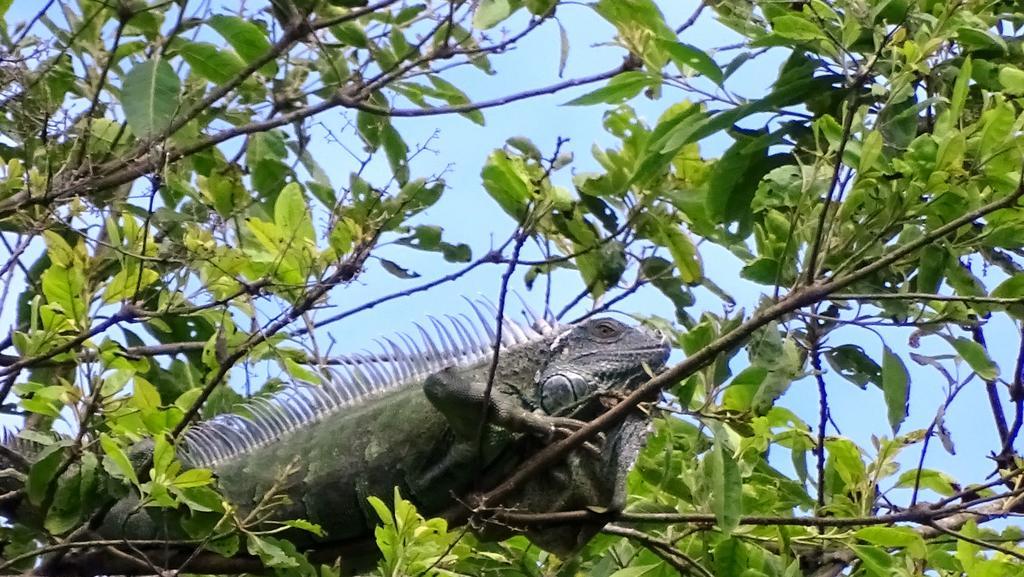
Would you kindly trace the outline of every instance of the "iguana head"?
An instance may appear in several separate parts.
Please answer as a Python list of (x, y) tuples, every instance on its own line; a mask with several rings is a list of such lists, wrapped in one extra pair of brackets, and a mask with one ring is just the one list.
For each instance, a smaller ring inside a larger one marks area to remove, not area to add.
[(595, 318), (577, 324), (555, 337), (551, 344), (552, 361), (537, 374), (538, 407), (549, 415), (575, 413), (580, 406), (597, 395), (613, 391), (627, 393), (665, 365), (670, 352), (669, 342), (663, 334), (640, 327), (632, 327), (610, 318)]

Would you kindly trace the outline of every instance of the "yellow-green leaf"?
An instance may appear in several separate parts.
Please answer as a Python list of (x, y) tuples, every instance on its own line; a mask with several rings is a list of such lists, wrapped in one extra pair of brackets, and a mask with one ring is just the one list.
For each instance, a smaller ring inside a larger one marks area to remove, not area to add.
[(998, 79), (1000, 83), (1004, 87), (1005, 91), (1011, 94), (1018, 95), (1024, 94), (1024, 71), (1011, 65), (1001, 67), (998, 73)]
[(45, 239), (47, 250), (47, 254), (52, 264), (65, 268), (70, 268), (75, 259), (75, 252), (65, 239), (55, 232), (50, 230), (45, 230), (43, 233)]
[(190, 488), (208, 485), (212, 482), (212, 472), (207, 469), (190, 469), (181, 473), (173, 480), (172, 485), (179, 488)]
[(952, 343), (957, 352), (980, 377), (990, 381), (996, 379), (999, 375), (999, 371), (998, 367), (991, 359), (983, 346), (971, 340), (962, 337), (956, 339)]
[(158, 410), (161, 403), (160, 395), (155, 386), (145, 379), (136, 375), (133, 382), (133, 391), (132, 404), (144, 413)]

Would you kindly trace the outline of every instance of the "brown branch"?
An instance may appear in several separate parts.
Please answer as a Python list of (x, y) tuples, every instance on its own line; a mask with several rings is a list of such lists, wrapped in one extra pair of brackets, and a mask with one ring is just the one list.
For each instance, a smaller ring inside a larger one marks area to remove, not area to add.
[(106, 84), (109, 73), (116, 59), (115, 54), (120, 43), (129, 18), (119, 18), (114, 34), (112, 45), (109, 51), (106, 51), (107, 59), (102, 66), (97, 84), (89, 104), (84, 114), (85, 126), (76, 145), (77, 150), (72, 166), (80, 166), (84, 160), (92, 130), (93, 123), (102, 93)]
[(812, 320), (808, 324), (809, 355), (817, 387), (819, 410), (815, 445), (817, 493), (816, 497), (817, 509), (819, 513), (824, 510), (826, 504), (825, 481), (825, 472), (826, 450), (825, 446), (826, 432), (829, 416), (828, 394), (821, 362), (821, 336), (818, 329), (817, 321)]
[(983, 548), (998, 551), (1008, 556), (1016, 558), (1021, 561), (1024, 561), (1024, 554), (1014, 550), (991, 542), (965, 535), (957, 531), (947, 528), (935, 523), (928, 525), (937, 532), (953, 537), (958, 540), (973, 544)]
[[(535, 525), (555, 525), (571, 523), (591, 523), (611, 520), (625, 523), (646, 524), (677, 524), (714, 526), (718, 520), (712, 513), (613, 513), (584, 510), (533, 513), (499, 509), (485, 509), (480, 511), (491, 518), (516, 526)], [(903, 512), (875, 516), (857, 517), (842, 517), (810, 515), (793, 517), (787, 516), (752, 515), (739, 517), (739, 526), (779, 526), (852, 528), (902, 523), (929, 524), (937, 520), (965, 513), (969, 514), (971, 510), (960, 504), (936, 508), (927, 507), (923, 505)]]
[[(986, 392), (998, 435), (1001, 449), (1007, 444), (1009, 437), (1009, 429), (997, 386), (997, 381), (993, 379), (989, 379), (981, 378), (985, 383)], [(971, 333), (973, 340), (987, 352), (988, 348), (981, 326), (976, 326), (971, 329)], [(1006, 466), (1007, 463), (999, 463), (1000, 466)]]
[[(845, 151), (851, 137), (852, 124), (859, 104), (859, 91), (869, 79), (877, 61), (897, 30), (901, 30), (902, 26), (897, 26), (886, 34), (873, 54), (869, 56), (866, 63), (848, 87), (847, 109), (843, 121), (841, 137), (837, 147), (833, 172), (826, 197), (816, 224), (815, 233), (808, 254), (807, 265), (804, 278), (806, 284), (813, 284), (817, 276), (819, 259), (824, 260), (821, 254), (826, 238), (831, 233), (831, 227), (827, 226), (830, 207), (837, 198)], [(837, 46), (842, 48), (844, 43), (838, 42)]]
[(668, 541), (635, 529), (612, 525), (603, 528), (602, 532), (607, 534), (625, 537), (640, 543), (675, 569), (681, 576), (692, 572), (704, 577), (715, 577), (711, 572), (685, 553), (681, 551)]
[(1014, 418), (1006, 440), (1000, 454), (1005, 455), (1012, 454), (1014, 444), (1024, 423), (1024, 329), (1018, 329), (1019, 340), (1018, 353), (1014, 369), (1015, 371), (1009, 389), (1009, 398), (1014, 404)]
[(164, 132), (158, 136), (140, 141), (133, 152), (129, 153), (114, 166), (103, 167), (105, 171), (115, 171), (125, 167), (134, 159), (148, 155), (148, 151), (157, 143), (164, 141), (201, 114), (209, 110), (214, 104), (237, 88), (261, 68), (276, 59), (309, 32), (321, 29), (358, 18), (394, 4), (399, 0), (384, 0), (376, 3), (350, 10), (343, 15), (327, 20), (293, 22), (280, 38), (263, 54), (249, 63), (232, 78), (221, 84), (216, 85), (209, 93), (180, 115), (176, 116)]
[(828, 299), (839, 301), (845, 300), (862, 301), (891, 300), (930, 300), (950, 302), (960, 302), (986, 304), (1001, 304), (1010, 305), (1024, 303), (1024, 297), (1000, 297), (957, 295), (947, 295), (927, 293), (907, 292), (909, 293), (853, 293), (833, 295)]
[[(255, 347), (282, 330), (309, 310), (335, 286), (349, 281), (357, 275), (376, 241), (377, 235), (356, 249), (346, 261), (338, 264), (336, 270), (322, 282), (314, 287), (295, 305), (265, 329), (252, 335), (221, 361), (218, 370), (208, 381), (200, 395), (184, 415), (182, 421), (171, 431), (171, 437), (177, 439), (197, 416), (201, 407), (235, 364), (244, 357)], [(147, 464), (141, 470), (146, 471), (152, 464)]]
[(697, 21), (702, 13), (708, 6), (708, 0), (701, 0), (701, 1), (695, 11), (679, 26), (675, 29), (675, 33), (679, 35), (694, 25)]
[(12, 375), (23, 369), (40, 364), (56, 356), (72, 350), (80, 346), (87, 340), (122, 322), (137, 320), (130, 306), (125, 306), (96, 326), (63, 344), (59, 345), (48, 351), (37, 356), (21, 358), (0, 370), (0, 377)]
[[(319, 328), (344, 319), (356, 314), (373, 308), (386, 302), (428, 290), (445, 283), (450, 282), (462, 277), (483, 264), (500, 262), (502, 252), (512, 239), (510, 238), (501, 246), (459, 270), (449, 274), (415, 287), (383, 296), (313, 323), (313, 328)], [(291, 332), (289, 336), (294, 337), (301, 336), (311, 331), (308, 327), (303, 327)]]
[(501, 106), (522, 100), (539, 96), (554, 94), (563, 90), (609, 79), (623, 72), (634, 68), (631, 64), (625, 63), (613, 69), (593, 75), (576, 78), (538, 88), (487, 100), (457, 105), (440, 106), (428, 109), (406, 109), (378, 107), (368, 104), (364, 101), (342, 96), (341, 104), (347, 108), (351, 108), (389, 117), (418, 117), (470, 112)]
[(516, 268), (518, 259), (522, 248), (529, 235), (526, 229), (529, 214), (513, 236), (514, 242), (511, 259), (502, 275), (498, 298), (494, 341), (492, 346), (493, 350), (490, 360), (479, 415), (479, 422), (475, 435), (473, 449), (479, 461), (483, 462), (484, 438), (491, 407), (491, 396), (498, 367), (501, 348), (503, 330), (505, 323), (503, 322), (509, 283)]

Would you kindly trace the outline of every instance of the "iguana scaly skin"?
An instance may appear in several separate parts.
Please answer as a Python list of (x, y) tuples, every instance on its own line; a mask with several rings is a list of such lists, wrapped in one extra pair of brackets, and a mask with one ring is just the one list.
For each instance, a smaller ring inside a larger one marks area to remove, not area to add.
[[(390, 503), (395, 486), (427, 516), (439, 514), (457, 502), (453, 498), (496, 484), (541, 445), (578, 427), (663, 366), (669, 351), (663, 336), (604, 317), (570, 325), (554, 325), (534, 316), (531, 326), (502, 320), (503, 340), (489, 393), (486, 389), (493, 356), (493, 317), (474, 305), (478, 322), (463, 316), (432, 321), (434, 336), (418, 325), (419, 342), (405, 336), (378, 341), (382, 352), (348, 356), (348, 369), (323, 386), (293, 386), (268, 401), (249, 402), (240, 414), (223, 415), (189, 429), (179, 452), (186, 467), (211, 468), (217, 476), (219, 492), (244, 516), (277, 484), (279, 504), (265, 520), (306, 519), (321, 526), (330, 543), (371, 536), (377, 520), (366, 499), (372, 495)], [(616, 507), (624, 502), (624, 479), (639, 450), (648, 424), (644, 414), (635, 414), (607, 435), (531, 481), (502, 506), (541, 511), (586, 507)], [(139, 507), (128, 499), (110, 511), (100, 533), (139, 539), (168, 537), (167, 523), (158, 519), (159, 510)], [(594, 533), (594, 527), (554, 527), (527, 534), (539, 547), (562, 553), (573, 551)], [(307, 545), (313, 537), (296, 532), (294, 538)], [(480, 428), (486, 398), (486, 426)]]

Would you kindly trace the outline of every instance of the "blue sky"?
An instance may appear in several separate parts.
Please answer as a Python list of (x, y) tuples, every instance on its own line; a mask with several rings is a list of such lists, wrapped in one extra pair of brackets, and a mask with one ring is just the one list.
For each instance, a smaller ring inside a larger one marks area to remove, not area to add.
[[(548, 154), (559, 137), (571, 139), (566, 148), (576, 155), (571, 171), (584, 172), (599, 169), (590, 154), (591, 145), (612, 146), (616, 142), (601, 129), (601, 118), (607, 106), (568, 107), (561, 104), (598, 86), (594, 85), (485, 111), (487, 125), (481, 128), (460, 117), (432, 117), (394, 120), (410, 147), (429, 142), (429, 150), (413, 160), (413, 173), (443, 173), (449, 188), (440, 202), (419, 218), (418, 222), (443, 225), (447, 241), (469, 243), (476, 257), (511, 235), (516, 223), (502, 213), (482, 189), (479, 173), (487, 155), (511, 136), (526, 136)], [(357, 350), (370, 343), (372, 336), (406, 328), (424, 314), (467, 310), (461, 296), (496, 295), (503, 266), (485, 265), (455, 283), (391, 302), (329, 327), (337, 352)], [(498, 74), (491, 77), (467, 66), (446, 77), (477, 101), (557, 82), (560, 46), (559, 28), (551, 21), (510, 52), (491, 59)], [(972, 383), (947, 416), (959, 453), (951, 458), (934, 443), (927, 464), (979, 482), (992, 466), (983, 456), (995, 446), (994, 433), (980, 382)], [(333, 291), (330, 302), (338, 308), (320, 312), (323, 317), (391, 292), (402, 290), (462, 268), (442, 262), (434, 255), (396, 246), (383, 248), (379, 253), (422, 275), (420, 279), (402, 280), (391, 276), (372, 261), (356, 282)], [(570, 51), (564, 78), (572, 78), (607, 70), (620, 62), (624, 51), (604, 44), (614, 36), (614, 30), (585, 5), (566, 4), (557, 13), (568, 33)], [(881, 393), (872, 388), (864, 392), (832, 374), (828, 379), (835, 419), (844, 434), (869, 447), (869, 436), (889, 434)], [(771, 288), (755, 286), (738, 278), (740, 263), (724, 251), (702, 245), (705, 272), (750, 311)], [(906, 359), (913, 378), (911, 406), (915, 411), (902, 430), (927, 426), (942, 398), (943, 381)], [(766, 93), (785, 54), (771, 52), (744, 66), (726, 83), (731, 91), (753, 99)], [(357, 161), (326, 139), (323, 129), (313, 129), (313, 153), (321, 160), (336, 186), (346, 182)], [(714, 21), (712, 11), (707, 9), (696, 25), (687, 30), (680, 40), (707, 50), (738, 42), (741, 38)], [(816, 421), (817, 395), (811, 380), (796, 383), (782, 402), (812, 423)], [(670, 303), (653, 290), (644, 290), (621, 304), (620, 310), (671, 317)], [(641, 95), (629, 103), (652, 125), (664, 109), (686, 96), (667, 88), (661, 100), (651, 101)], [(557, 310), (583, 288), (574, 273), (557, 274), (552, 300)], [(659, 2), (670, 26), (682, 24), (698, 5), (694, 0)], [(834, 335), (831, 345), (844, 338), (863, 346), (878, 359), (883, 344), (863, 331), (848, 330)], [(996, 329), (989, 329), (989, 341), (1003, 367), (1011, 368), (1014, 352), (1010, 339), (998, 339)], [(732, 141), (722, 133), (700, 144), (706, 158), (718, 157)], [(8, 14), (8, 22), (20, 20), (39, 9), (38, 1), (18, 0)], [(354, 114), (336, 111), (318, 118), (335, 131), (354, 120)], [(542, 291), (528, 293), (522, 285), (522, 269), (511, 285), (538, 308), (543, 302)], [(721, 313), (721, 303), (703, 292), (697, 305)], [(908, 333), (904, 332), (888, 346), (905, 353)], [(568, 171), (562, 171), (560, 184), (571, 188)], [(350, 130), (346, 132), (348, 146), (359, 148)], [(1005, 324), (998, 327), (1001, 332), (1015, 330)], [(9, 321), (10, 311), (6, 309), (0, 320)], [(523, 19), (511, 19), (510, 30)], [(949, 351), (938, 345), (932, 351)]]

